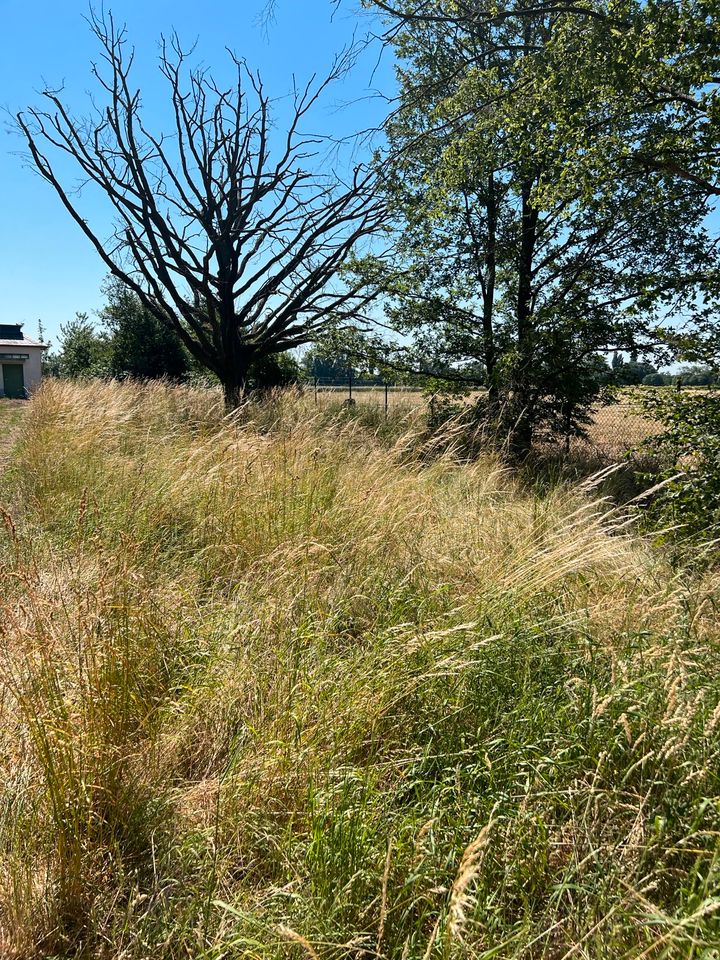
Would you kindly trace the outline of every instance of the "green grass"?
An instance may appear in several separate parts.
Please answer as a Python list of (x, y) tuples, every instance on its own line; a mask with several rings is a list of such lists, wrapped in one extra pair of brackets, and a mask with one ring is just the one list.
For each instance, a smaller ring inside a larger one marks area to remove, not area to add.
[(27, 408), (27, 402), (20, 400), (13, 400), (0, 398), (0, 434), (3, 438), (12, 431), (16, 430), (21, 423), (24, 414)]
[(392, 958), (711, 958), (720, 947), (718, 837), (720, 833), (720, 662), (716, 574), (693, 580), (673, 572), (608, 504), (593, 502), (581, 488), (520, 486), (491, 456), (469, 464), (453, 452), (452, 436), (437, 444), (419, 434), (411, 415), (378, 422), (283, 395), (226, 420), (213, 392), (160, 387), (46, 384), (30, 407), (3, 494), (0, 735), (0, 955), (17, 957)]

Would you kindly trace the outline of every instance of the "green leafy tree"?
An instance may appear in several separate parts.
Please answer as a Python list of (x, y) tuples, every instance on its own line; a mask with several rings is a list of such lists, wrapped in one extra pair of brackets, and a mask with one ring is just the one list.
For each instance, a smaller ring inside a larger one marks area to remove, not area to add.
[(301, 376), (301, 370), (299, 364), (290, 352), (278, 354), (272, 354), (254, 363), (250, 368), (248, 380), (248, 385), (251, 389), (263, 391), (289, 386), (298, 382)]
[(657, 376), (658, 372), (652, 364), (635, 360), (631, 360), (626, 362), (622, 362), (616, 365), (613, 369), (613, 379), (616, 384), (622, 386), (631, 386), (641, 384), (649, 376)]
[(383, 338), (360, 327), (342, 324), (333, 326), (305, 352), (302, 359), (302, 365), (306, 376), (312, 379), (346, 381), (349, 377), (369, 383), (396, 382), (399, 378), (398, 371), (387, 364), (389, 349)]
[(682, 367), (678, 376), (683, 385), (694, 386), (710, 386), (714, 385), (719, 381), (715, 370), (709, 366), (701, 364), (686, 365)]
[(302, 366), (308, 378), (322, 380), (347, 380), (350, 368), (354, 370), (353, 361), (345, 352), (326, 347), (313, 346), (303, 355)]
[(109, 369), (111, 375), (119, 379), (130, 377), (141, 379), (154, 379), (165, 377), (174, 380), (182, 379), (189, 370), (190, 359), (181, 341), (172, 328), (159, 321), (157, 317), (145, 308), (136, 294), (119, 280), (111, 278), (106, 284), (104, 290), (107, 302), (99, 315), (109, 334), (110, 346)]
[[(647, 522), (665, 531), (663, 536), (678, 539), (690, 538), (708, 543), (720, 534), (720, 397), (713, 393), (658, 391), (643, 397), (642, 402), (646, 414), (654, 423), (662, 425), (662, 430), (646, 442), (645, 446), (658, 460), (665, 484), (648, 507)], [(655, 473), (650, 479), (655, 484), (658, 478)]]
[[(390, 40), (399, 56), (400, 106), (388, 123), (389, 155), (381, 161), (399, 229), (395, 262), (365, 261), (372, 280), (383, 276), (388, 295), (386, 311), (391, 326), (414, 336), (424, 353), (457, 369), (464, 363), (481, 363), (485, 372), (490, 407), (505, 419), (515, 454), (525, 454), (538, 431), (581, 427), (588, 408), (603, 391), (602, 379), (589, 375), (591, 358), (606, 350), (649, 351), (660, 339), (660, 314), (670, 303), (691, 302), (696, 291), (689, 279), (706, 250), (701, 224), (705, 209), (683, 191), (666, 187), (663, 172), (648, 170), (644, 177), (612, 177), (598, 169), (591, 190), (583, 178), (575, 185), (568, 176), (576, 146), (547, 133), (565, 114), (579, 119), (591, 112), (594, 88), (590, 81), (577, 92), (570, 81), (572, 61), (566, 48), (555, 43), (555, 33), (569, 22), (592, 20), (592, 7), (571, 14), (549, 7), (515, 14), (512, 7), (478, 4), (456, 3), (410, 2), (372, 3), (391, 18)], [(555, 196), (546, 187), (559, 181), (564, 188)], [(566, 89), (560, 111), (556, 86)]]
[(61, 326), (60, 348), (54, 362), (54, 368), (51, 372), (65, 378), (84, 378), (111, 376), (110, 366), (111, 350), (110, 338), (104, 332), (98, 332), (86, 313), (77, 312), (73, 320)]

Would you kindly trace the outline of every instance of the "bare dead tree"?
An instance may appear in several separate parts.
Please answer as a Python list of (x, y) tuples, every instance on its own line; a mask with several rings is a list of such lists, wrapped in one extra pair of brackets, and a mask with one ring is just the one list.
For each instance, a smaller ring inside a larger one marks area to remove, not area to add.
[[(51, 186), (110, 271), (133, 290), (151, 313), (175, 330), (191, 354), (220, 378), (229, 408), (238, 405), (254, 362), (310, 341), (330, 320), (341, 321), (369, 303), (375, 291), (340, 280), (339, 272), (359, 242), (377, 231), (386, 218), (373, 173), (358, 166), (349, 181), (317, 171), (322, 139), (302, 133), (300, 126), (326, 87), (344, 71), (347, 62), (339, 56), (326, 80), (296, 90), (287, 131), (281, 135), (272, 128), (271, 103), (259, 76), (231, 53), (236, 79), (231, 89), (221, 88), (207, 71), (186, 67), (187, 56), (176, 37), (161, 47), (160, 69), (169, 86), (174, 122), (170, 135), (155, 135), (143, 123), (140, 92), (130, 84), (134, 53), (127, 48), (126, 31), (108, 18), (93, 17), (91, 25), (101, 45), (102, 60), (92, 68), (103, 102), (87, 120), (75, 117), (64, 104), (61, 90), (42, 91), (50, 106), (30, 109), (17, 117), (35, 168)], [(116, 214), (114, 233), (105, 241), (82, 214), (82, 192), (58, 173), (58, 161), (64, 157), (75, 163), (83, 185), (100, 187)]]

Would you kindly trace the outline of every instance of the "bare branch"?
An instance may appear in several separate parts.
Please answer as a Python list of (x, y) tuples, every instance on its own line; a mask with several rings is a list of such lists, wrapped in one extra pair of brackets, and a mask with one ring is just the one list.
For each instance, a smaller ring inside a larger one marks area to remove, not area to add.
[[(350, 67), (352, 50), (338, 55), (324, 80), (312, 79), (295, 90), (290, 120), (282, 137), (272, 130), (271, 103), (259, 76), (231, 52), (236, 81), (222, 89), (208, 72), (188, 67), (188, 55), (176, 35), (162, 41), (159, 67), (168, 85), (174, 120), (171, 135), (152, 132), (143, 121), (140, 91), (131, 86), (133, 52), (127, 48), (126, 28), (117, 26), (110, 15), (93, 15), (89, 22), (100, 44), (100, 59), (92, 68), (104, 101), (87, 120), (74, 117), (62, 101), (62, 91), (45, 90), (46, 108), (31, 108), (17, 117), (35, 169), (51, 186), (112, 274), (128, 285), (152, 313), (175, 330), (193, 355), (221, 378), (229, 404), (237, 403), (251, 365), (256, 359), (307, 342), (330, 317), (367, 304), (375, 293), (337, 281), (339, 271), (357, 244), (377, 231), (387, 216), (372, 173), (359, 167), (348, 184), (332, 171), (322, 174), (315, 167), (321, 138), (301, 132), (303, 123), (329, 85)], [(86, 185), (98, 187), (117, 215), (111, 241), (104, 241), (81, 213), (82, 198), (57, 171), (57, 158), (71, 158)]]

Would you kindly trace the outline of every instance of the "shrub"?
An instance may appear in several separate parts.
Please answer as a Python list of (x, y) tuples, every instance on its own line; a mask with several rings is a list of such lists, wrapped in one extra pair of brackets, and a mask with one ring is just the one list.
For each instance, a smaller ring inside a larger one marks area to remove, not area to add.
[(647, 517), (653, 526), (679, 526), (679, 532), (694, 539), (710, 540), (720, 531), (720, 395), (676, 392), (654, 392), (638, 399), (647, 417), (663, 425), (662, 431), (644, 442), (645, 449), (653, 452), (661, 464), (660, 477), (664, 485), (648, 508)]

